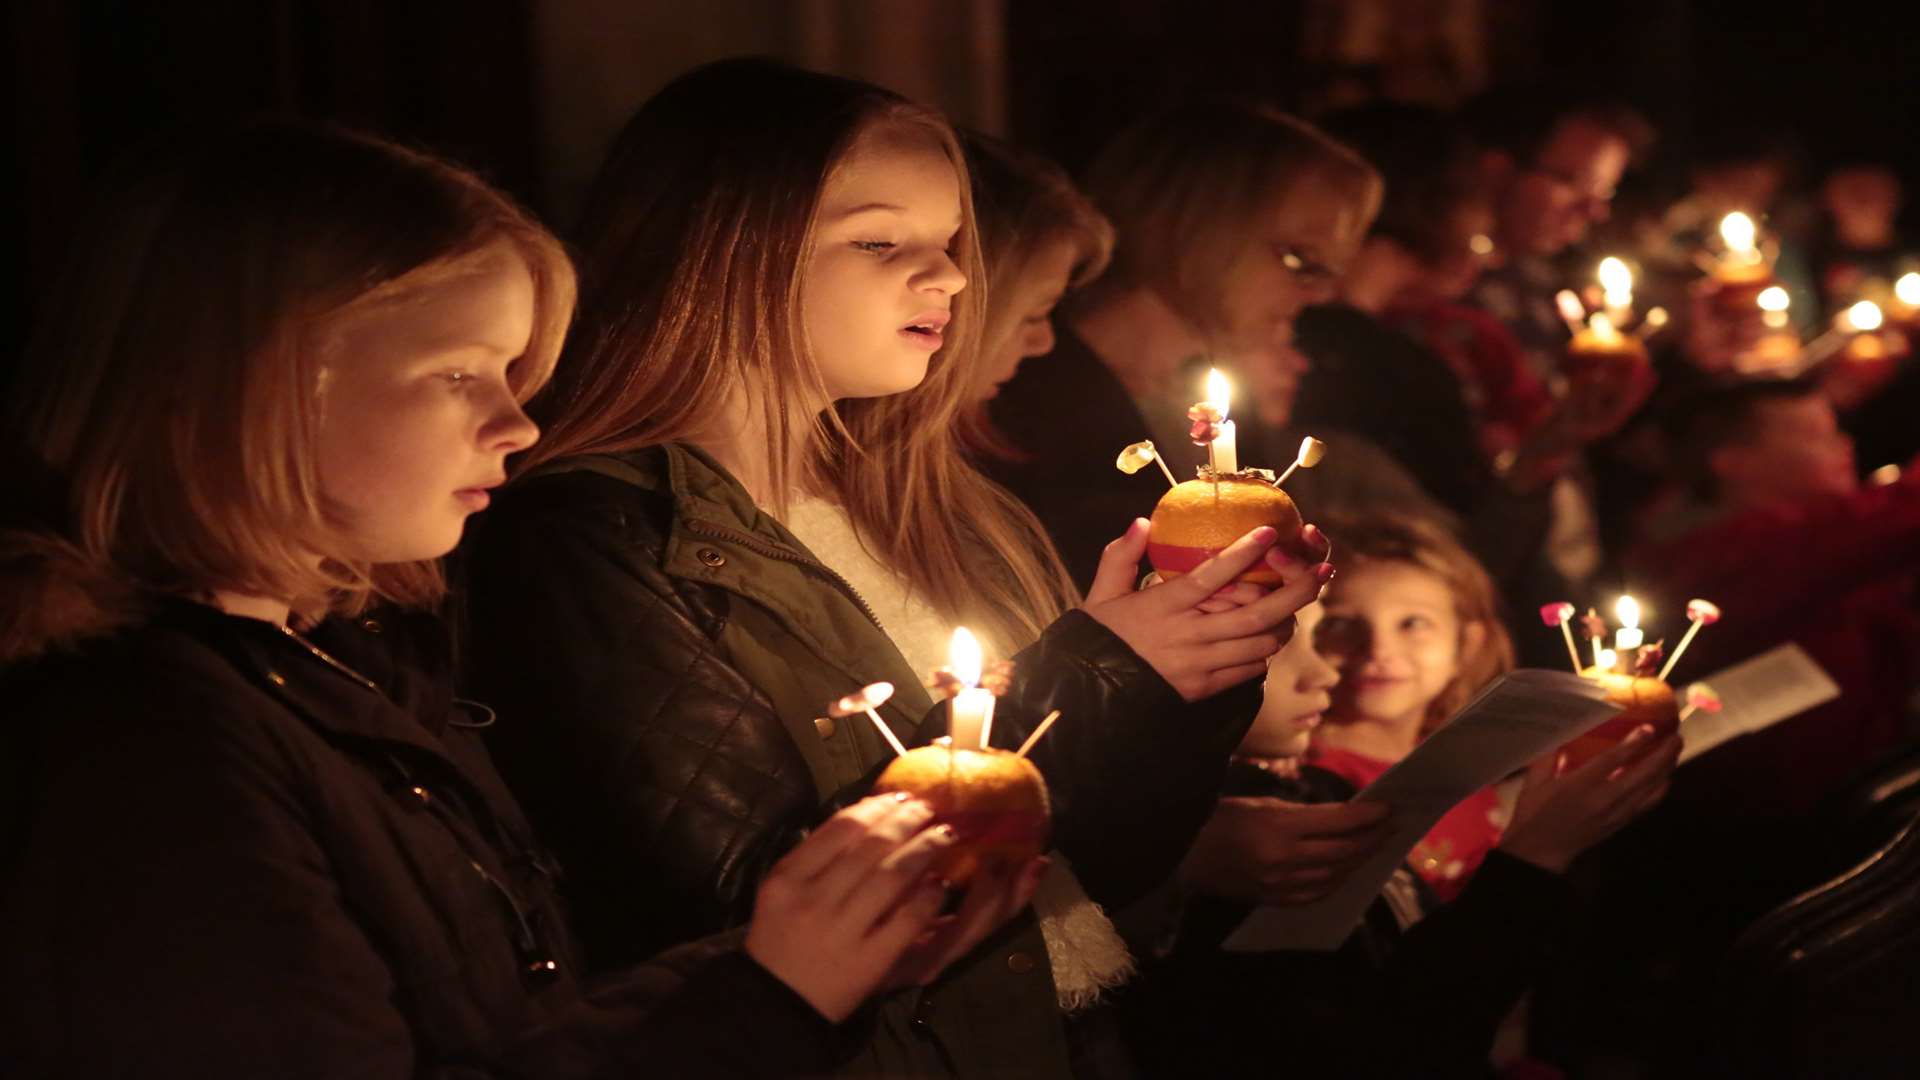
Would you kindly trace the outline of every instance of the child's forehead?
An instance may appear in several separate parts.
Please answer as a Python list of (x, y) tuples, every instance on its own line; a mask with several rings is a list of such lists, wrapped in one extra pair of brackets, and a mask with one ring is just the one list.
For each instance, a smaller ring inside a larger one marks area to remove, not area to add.
[(1452, 590), (1446, 579), (1434, 570), (1409, 562), (1367, 559), (1358, 561), (1341, 571), (1327, 590), (1326, 605), (1330, 608), (1391, 605), (1405, 607), (1452, 606)]
[(944, 146), (931, 133), (898, 125), (885, 125), (872, 128), (855, 139), (829, 173), (821, 198), (821, 217), (827, 220), (867, 211), (959, 213), (959, 176)]

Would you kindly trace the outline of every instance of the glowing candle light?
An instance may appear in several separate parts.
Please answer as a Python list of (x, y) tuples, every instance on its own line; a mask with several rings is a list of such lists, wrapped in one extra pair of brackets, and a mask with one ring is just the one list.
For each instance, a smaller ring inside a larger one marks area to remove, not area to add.
[(1880, 307), (1871, 301), (1862, 300), (1849, 307), (1843, 316), (1848, 328), (1856, 332), (1867, 333), (1877, 331), (1883, 325), (1884, 316)]
[(979, 686), (983, 665), (982, 651), (978, 641), (965, 627), (958, 627), (950, 638), (949, 667), (964, 688), (951, 699), (949, 733), (955, 746), (966, 748), (985, 748), (990, 738), (996, 697), (992, 692)]
[(1633, 276), (1630, 269), (1622, 259), (1610, 256), (1599, 262), (1597, 277), (1602, 287), (1605, 312), (1616, 324), (1625, 324), (1630, 317), (1633, 299)]
[(1219, 435), (1210, 445), (1210, 454), (1214, 471), (1218, 474), (1234, 473), (1238, 470), (1235, 425), (1227, 418), (1230, 408), (1231, 386), (1227, 378), (1217, 369), (1210, 369), (1206, 381), (1207, 401), (1217, 409), (1222, 419), (1219, 425)]
[(1641, 613), (1639, 603), (1629, 595), (1623, 595), (1616, 604), (1616, 613), (1622, 624), (1621, 628), (1615, 633), (1615, 649), (1621, 652), (1626, 652), (1640, 648), (1644, 642), (1644, 633), (1639, 627)]
[(1758, 261), (1759, 255), (1756, 245), (1757, 227), (1752, 218), (1744, 212), (1735, 211), (1726, 215), (1719, 224), (1719, 232), (1729, 256), (1739, 261), (1748, 263)]
[(1893, 289), (1895, 298), (1908, 309), (1920, 309), (1920, 272), (1909, 272), (1896, 280)]

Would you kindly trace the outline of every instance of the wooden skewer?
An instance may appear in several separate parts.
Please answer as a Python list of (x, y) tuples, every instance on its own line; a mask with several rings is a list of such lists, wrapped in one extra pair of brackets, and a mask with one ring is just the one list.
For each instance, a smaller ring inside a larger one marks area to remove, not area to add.
[(864, 710), (880, 733), (899, 757), (907, 755), (907, 750), (890, 728), (872, 707)]
[(1055, 709), (1049, 713), (1023, 743), (1017, 751), (1015, 756), (1024, 758), (1049, 728), (1061, 715), (1061, 710)]

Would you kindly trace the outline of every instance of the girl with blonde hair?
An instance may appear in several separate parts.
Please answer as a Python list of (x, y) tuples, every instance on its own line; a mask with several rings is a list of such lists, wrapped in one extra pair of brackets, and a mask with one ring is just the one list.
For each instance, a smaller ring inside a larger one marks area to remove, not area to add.
[[(662, 933), (684, 937), (731, 925), (768, 862), (838, 799), (863, 790), (892, 752), (867, 720), (822, 718), (824, 704), (875, 681), (896, 688), (880, 715), (908, 743), (942, 733), (946, 716), (920, 687), (960, 623), (1016, 665), (992, 730), (994, 745), (1012, 747), (1051, 708), (1064, 715), (1032, 754), (1053, 793), (1056, 864), (1036, 894), (1045, 933), (1028, 920), (933, 985), (886, 999), (847, 1068), (894, 1075), (1068, 1072), (1070, 1036), (1099, 1021), (1089, 1005), (1126, 976), (1131, 960), (1094, 902), (1120, 903), (1160, 883), (1201, 818), (1253, 701), (1200, 702), (1253, 681), (1318, 582), (1314, 569), (1275, 555), (1273, 530), (1258, 531), (1185, 580), (1134, 593), (1145, 528), (1136, 519), (1084, 601), (1073, 589), (1029, 513), (964, 462), (957, 435), (982, 329), (984, 270), (962, 151), (940, 116), (873, 86), (756, 61), (731, 61), (684, 75), (641, 108), (614, 145), (580, 228), (583, 310), (567, 364), (537, 409), (550, 436), (478, 531), (471, 564), (472, 685), (503, 702), (542, 702), (547, 723), (497, 729), (512, 780), (561, 844), (597, 963), (646, 954)], [(1289, 585), (1269, 594), (1227, 584), (1263, 557), (1284, 568)], [(1200, 611), (1223, 588), (1232, 611)]]
[(141, 160), (94, 216), (11, 389), (8, 431), (22, 460), (4, 482), (34, 490), (0, 504), (0, 662), (4, 666), (7, 815), (0, 819), (0, 972), (25, 991), (0, 1001), (0, 1060), (28, 1076), (630, 1075), (643, 1070), (771, 1075), (830, 1061), (844, 1020), (877, 988), (925, 979), (1023, 903), (1023, 890), (989, 894), (936, 925), (944, 893), (925, 871), (950, 842), (919, 802), (871, 799), (837, 816), (769, 873), (744, 940), (698, 943), (660, 961), (588, 981), (553, 885), (554, 866), (479, 746), (491, 710), (452, 697), (445, 636), (425, 611), (443, 592), (437, 563), (538, 431), (520, 407), (551, 375), (574, 304), (574, 273), (554, 237), (467, 171), (371, 137), (268, 124), (176, 143)]

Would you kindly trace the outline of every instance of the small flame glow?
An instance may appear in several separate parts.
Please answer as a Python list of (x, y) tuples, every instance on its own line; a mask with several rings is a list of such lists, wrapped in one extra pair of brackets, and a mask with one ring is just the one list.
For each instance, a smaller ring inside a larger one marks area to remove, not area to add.
[(1492, 255), (1495, 249), (1494, 243), (1491, 237), (1485, 234), (1475, 234), (1469, 241), (1469, 250), (1475, 255), (1483, 257)]
[(982, 671), (983, 661), (982, 650), (977, 640), (967, 628), (958, 626), (950, 639), (949, 666), (955, 676), (968, 687), (978, 686)]
[(1920, 272), (1909, 272), (1896, 280), (1893, 291), (1895, 296), (1901, 303), (1911, 307), (1920, 308)]
[(1208, 402), (1218, 409), (1223, 419), (1228, 416), (1231, 394), (1231, 386), (1229, 380), (1217, 369), (1210, 369), (1206, 381), (1206, 394)]
[(1598, 266), (1597, 277), (1609, 303), (1629, 303), (1634, 282), (1632, 273), (1623, 260), (1610, 256), (1603, 259)]
[(1843, 317), (1851, 329), (1861, 332), (1870, 332), (1878, 330), (1883, 325), (1883, 313), (1878, 305), (1870, 301), (1862, 300), (1849, 307)]
[(1875, 470), (1868, 476), (1868, 483), (1873, 486), (1885, 486), (1898, 482), (1902, 475), (1902, 469), (1900, 465), (1890, 463)]
[(1617, 331), (1611, 319), (1603, 313), (1594, 313), (1588, 321), (1588, 326), (1594, 335), (1602, 339), (1606, 339), (1617, 336)]
[(1670, 317), (1666, 309), (1659, 307), (1654, 307), (1647, 312), (1643, 321), (1644, 328), (1649, 331), (1660, 329), (1668, 323)]
[(1775, 285), (1762, 290), (1757, 297), (1758, 306), (1764, 311), (1771, 312), (1784, 312), (1789, 309), (1791, 301), (1790, 295), (1785, 288)]
[(1601, 649), (1598, 654), (1597, 665), (1601, 670), (1610, 670), (1615, 667), (1618, 661), (1618, 655), (1614, 649)]
[(1640, 604), (1630, 595), (1622, 595), (1616, 605), (1616, 613), (1623, 626), (1630, 629), (1638, 628), (1641, 616)]
[(1559, 312), (1564, 320), (1570, 323), (1578, 324), (1586, 317), (1586, 309), (1575, 293), (1571, 290), (1560, 290), (1554, 298)]
[(1757, 233), (1757, 228), (1752, 218), (1745, 213), (1736, 211), (1725, 216), (1720, 223), (1719, 232), (1729, 252), (1741, 254), (1754, 252)]

